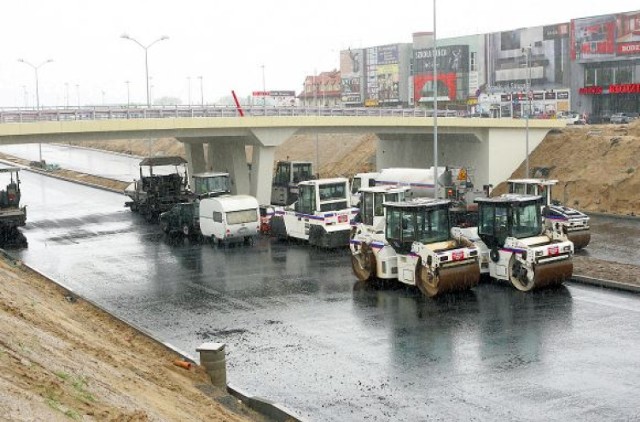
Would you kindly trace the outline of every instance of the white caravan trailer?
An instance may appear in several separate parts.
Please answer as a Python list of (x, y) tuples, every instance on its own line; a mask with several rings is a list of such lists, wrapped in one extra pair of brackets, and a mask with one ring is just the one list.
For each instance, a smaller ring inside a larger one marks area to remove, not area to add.
[(212, 240), (218, 243), (223, 243), (231, 241), (249, 241), (258, 235), (260, 220), (259, 204), (256, 198), (248, 195), (226, 195), (218, 197), (201, 199), (199, 207), (200, 227), (203, 236)]

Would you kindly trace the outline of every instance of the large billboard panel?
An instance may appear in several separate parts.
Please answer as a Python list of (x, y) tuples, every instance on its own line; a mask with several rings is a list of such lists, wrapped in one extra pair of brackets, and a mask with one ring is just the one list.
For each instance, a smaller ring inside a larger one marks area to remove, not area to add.
[(349, 49), (341, 51), (340, 56), (341, 86), (341, 101), (346, 104), (362, 104), (362, 81), (364, 65), (364, 50), (360, 49)]
[(571, 27), (570, 31), (571, 39), (570, 47), (571, 59), (583, 62), (591, 61), (614, 60), (621, 58), (628, 58), (632, 56), (640, 56), (640, 12), (636, 11), (622, 14), (600, 16), (578, 19), (571, 21)]
[[(450, 46), (437, 47), (436, 52), (437, 62), (437, 68), (438, 72), (447, 73), (469, 73), (469, 45), (455, 45)], [(414, 75), (418, 75), (433, 72), (433, 49), (419, 49), (414, 51)]]
[(400, 94), (399, 91), (399, 66), (397, 63), (391, 64), (378, 65), (376, 69), (376, 79), (378, 91), (378, 100), (383, 103), (386, 102), (395, 102), (399, 101)]
[[(423, 74), (414, 76), (414, 98), (416, 102), (423, 103), (432, 102), (434, 99), (434, 82), (433, 74)], [(438, 73), (437, 84), (437, 95), (438, 101), (455, 101), (457, 98), (456, 92), (457, 88), (457, 78), (455, 73)]]

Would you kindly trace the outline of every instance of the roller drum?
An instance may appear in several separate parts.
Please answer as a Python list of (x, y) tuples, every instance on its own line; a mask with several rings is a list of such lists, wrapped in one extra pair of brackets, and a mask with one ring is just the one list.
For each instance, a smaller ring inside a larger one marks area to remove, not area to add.
[(568, 232), (567, 237), (574, 245), (574, 249), (577, 250), (581, 249), (585, 247), (589, 244), (591, 237), (590, 230), (584, 230), (582, 231)]
[(434, 297), (445, 293), (468, 290), (474, 287), (479, 283), (480, 277), (480, 267), (476, 261), (462, 265), (440, 268), (435, 275), (419, 262), (418, 265), (417, 284), (420, 290), (426, 295), (430, 297)]

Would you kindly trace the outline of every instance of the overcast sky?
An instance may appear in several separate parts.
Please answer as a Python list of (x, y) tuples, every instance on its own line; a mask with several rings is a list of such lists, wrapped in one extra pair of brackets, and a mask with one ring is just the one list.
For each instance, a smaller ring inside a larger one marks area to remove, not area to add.
[[(74, 0), (20, 0), (2, 3), (0, 74), (0, 107), (35, 105), (35, 76), (32, 68), (17, 59), (22, 58), (34, 65), (53, 60), (39, 68), (40, 102), (44, 106), (87, 104), (127, 104), (127, 80), (129, 80), (131, 102), (146, 103), (144, 50), (133, 42), (120, 38), (124, 32), (146, 45), (164, 35), (171, 38), (153, 45), (148, 51), (153, 98), (168, 96), (180, 98), (185, 105), (189, 97), (189, 77), (191, 77), (191, 103), (200, 104), (200, 76), (202, 76), (205, 103), (212, 103), (234, 91), (241, 96), (250, 95), (253, 90), (263, 90), (263, 64), (266, 90), (293, 90), (300, 93), (305, 75), (339, 67), (339, 53), (341, 49), (411, 42), (413, 32), (433, 31), (433, 4), (431, 0), (396, 0), (388, 3), (369, 0), (328, 0), (313, 2), (301, 0), (183, 1), (111, 0), (106, 1)], [(437, 4), (437, 37), (443, 38), (564, 22), (574, 18), (638, 10), (638, 0), (552, 0), (523, 1), (505, 0), (439, 0)]]

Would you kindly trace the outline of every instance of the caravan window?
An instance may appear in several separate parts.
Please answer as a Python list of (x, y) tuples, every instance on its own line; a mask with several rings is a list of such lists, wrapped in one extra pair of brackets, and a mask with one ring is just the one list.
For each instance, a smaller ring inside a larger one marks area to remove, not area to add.
[(238, 224), (249, 223), (258, 221), (258, 212), (256, 208), (251, 208), (251, 209), (235, 211), (227, 212), (226, 217), (227, 215), (227, 224), (231, 225)]
[(212, 217), (213, 221), (215, 222), (222, 223), (222, 213), (214, 211)]

